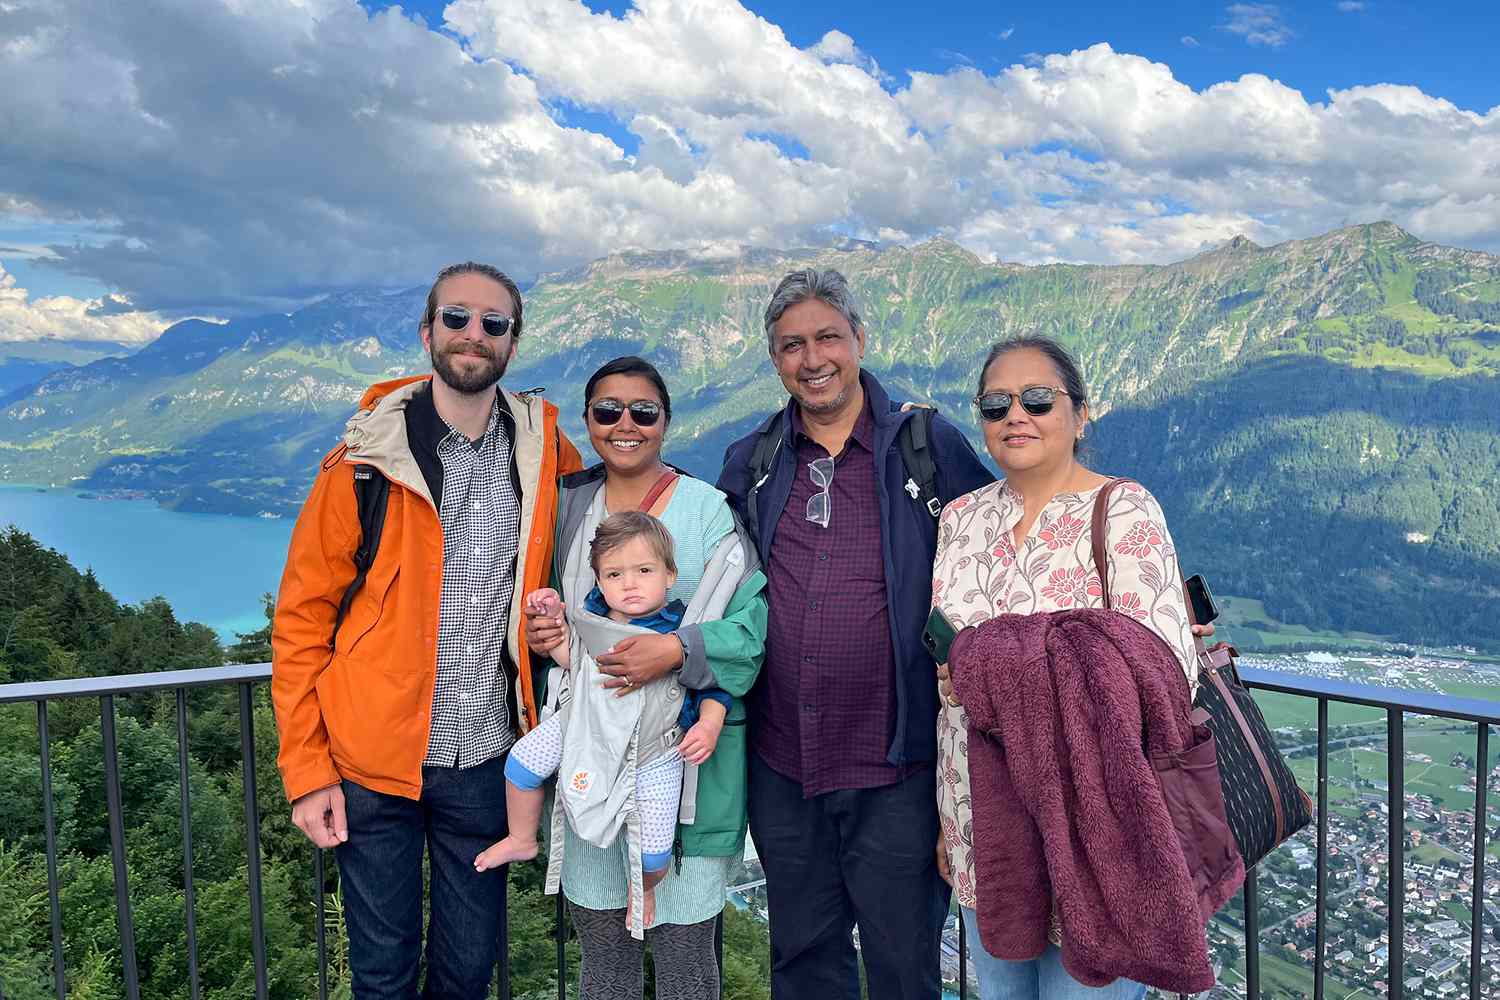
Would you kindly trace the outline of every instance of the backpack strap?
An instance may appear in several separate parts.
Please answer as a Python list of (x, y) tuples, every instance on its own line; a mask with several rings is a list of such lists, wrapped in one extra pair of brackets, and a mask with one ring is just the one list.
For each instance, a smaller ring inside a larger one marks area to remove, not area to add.
[(746, 497), (746, 530), (758, 551), (759, 545), (758, 492), (768, 478), (778, 452), (783, 442), (782, 435), (778, 431), (784, 412), (777, 410), (758, 428), (756, 441), (752, 451), (749, 466), (750, 485)]
[(356, 465), (354, 469), (354, 486), (362, 538), (353, 556), (356, 574), (346, 589), (340, 602), (330, 643), (332, 645), (354, 598), (362, 587), (378, 551), (383, 530), (389, 492), (389, 481), (378, 469), (369, 465)]
[(898, 433), (898, 443), (907, 477), (904, 488), (913, 500), (924, 506), (934, 519), (940, 516), (943, 505), (936, 488), (936, 467), (929, 444), (931, 436), (931, 427), (936, 411), (927, 407), (917, 407), (915, 413), (903, 423)]

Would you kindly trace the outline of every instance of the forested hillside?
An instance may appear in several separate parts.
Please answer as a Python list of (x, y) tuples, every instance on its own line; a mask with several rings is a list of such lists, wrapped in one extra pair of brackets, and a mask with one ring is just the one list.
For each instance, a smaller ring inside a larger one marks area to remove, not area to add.
[[(132, 607), (119, 604), (92, 578), (15, 528), (0, 534), (0, 683), (155, 671), (268, 660), (268, 628), (224, 650), (206, 625), (179, 622), (163, 599)], [(175, 697), (168, 693), (115, 698), (127, 865), (143, 998), (183, 1000), (190, 997)], [(210, 1000), (241, 1000), (254, 995), (238, 692), (227, 687), (189, 690), (189, 780), (201, 995)], [(77, 1000), (115, 1000), (124, 994), (107, 821), (99, 700), (91, 698), (54, 701), (48, 713), (68, 996)], [(0, 707), (0, 995), (9, 1000), (47, 1000), (54, 997), (37, 714), (32, 703)], [(291, 824), (275, 766), (276, 732), (265, 685), (254, 694), (255, 762), (270, 995), (278, 1000), (317, 997), (317, 897), (311, 846)], [(542, 864), (513, 869), (510, 894), (511, 982), (514, 997), (555, 996), (554, 898), (540, 894)], [(726, 998), (767, 998), (768, 950), (762, 927), (732, 908), (726, 915)], [(335, 997), (349, 997), (338, 905), (336, 866), (327, 855), (330, 973)], [(569, 944), (571, 967), (576, 977), (576, 945)]]

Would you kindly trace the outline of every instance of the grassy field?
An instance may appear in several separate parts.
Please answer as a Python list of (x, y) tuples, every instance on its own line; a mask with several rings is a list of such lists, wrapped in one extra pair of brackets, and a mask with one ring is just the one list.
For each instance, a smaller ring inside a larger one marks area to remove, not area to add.
[(1315, 646), (1333, 651), (1365, 651), (1380, 650), (1388, 637), (1362, 632), (1344, 633), (1315, 630), (1302, 625), (1283, 623), (1272, 617), (1260, 600), (1235, 596), (1220, 596), (1219, 601), (1221, 616), (1215, 625), (1220, 636), (1246, 650), (1264, 650), (1271, 651), (1290, 646)]
[[(1283, 997), (1298, 1000), (1311, 996), (1313, 991), (1313, 971), (1299, 959), (1294, 962), (1268, 951), (1262, 951), (1260, 957), (1261, 992), (1263, 997)], [(1357, 990), (1331, 975), (1325, 977), (1325, 996), (1339, 1000), (1374, 1000), (1374, 995), (1363, 990)], [(1243, 962), (1225, 971), (1221, 981), (1244, 983)]]

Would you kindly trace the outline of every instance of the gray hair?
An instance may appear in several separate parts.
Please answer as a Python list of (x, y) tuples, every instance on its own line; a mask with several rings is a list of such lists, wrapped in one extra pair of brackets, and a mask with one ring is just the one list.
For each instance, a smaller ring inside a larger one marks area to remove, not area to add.
[(852, 332), (858, 332), (864, 325), (853, 304), (851, 293), (844, 275), (835, 269), (822, 270), (808, 268), (789, 273), (778, 284), (764, 313), (764, 324), (768, 342), (768, 350), (774, 350), (774, 328), (787, 309), (809, 299), (817, 299), (836, 311), (846, 320)]

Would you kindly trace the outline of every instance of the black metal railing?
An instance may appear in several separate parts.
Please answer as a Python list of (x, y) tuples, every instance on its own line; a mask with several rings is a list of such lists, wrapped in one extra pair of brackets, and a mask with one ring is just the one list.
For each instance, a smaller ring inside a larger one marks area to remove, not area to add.
[[(1325, 993), (1328, 803), (1328, 707), (1330, 703), (1371, 707), (1386, 712), (1387, 746), (1387, 872), (1387, 1000), (1400, 1000), (1404, 996), (1405, 814), (1405, 719), (1406, 713), (1476, 723), (1477, 733), (1476, 773), (1470, 925), (1469, 1000), (1480, 1000), (1485, 860), (1487, 840), (1487, 783), (1489, 771), (1489, 725), (1500, 724), (1500, 703), (1380, 687), (1331, 679), (1287, 674), (1269, 670), (1240, 667), (1240, 675), (1250, 689), (1317, 699), (1317, 840), (1314, 959), (1314, 1000), (1323, 1000)], [(1248, 871), (1243, 896), (1245, 908), (1247, 995), (1255, 999), (1260, 996), (1259, 949), (1249, 944), (1258, 940), (1258, 887), (1254, 869)]]
[[(195, 906), (188, 749), (188, 690), (228, 685), (237, 688), (255, 998), (265, 1000), (268, 988), (261, 877), (260, 816), (257, 803), (253, 687), (270, 679), (269, 663), (57, 681), (0, 685), (0, 705), (30, 703), (36, 709), (54, 984), (58, 1000), (67, 996), (48, 710), (49, 702), (97, 697), (100, 706), (103, 764), (122, 980), (127, 1000), (138, 1000), (140, 992), (127, 867), (114, 701), (115, 697), (172, 691), (175, 699), (188, 983), (192, 1000), (201, 997)], [(1328, 707), (1331, 702), (1385, 710), (1388, 745), (1388, 999), (1399, 1000), (1404, 994), (1403, 906), (1405, 899), (1404, 848), (1404, 722), (1406, 713), (1476, 723), (1477, 743), (1470, 942), (1469, 996), (1479, 1000), (1487, 833), (1488, 726), (1500, 723), (1500, 703), (1393, 689), (1242, 667), (1241, 676), (1251, 689), (1317, 700), (1317, 860), (1315, 912), (1314, 999), (1323, 1000), (1325, 977), (1328, 809)], [(1255, 871), (1248, 872), (1244, 890), (1245, 974), (1248, 997), (1260, 997), (1258, 887)], [(324, 851), (313, 849), (313, 871), (319, 903), (316, 936), (319, 999), (329, 995)], [(557, 994), (567, 1000), (566, 915), (561, 896), (556, 901)], [(496, 996), (510, 1000), (507, 924), (502, 918)], [(958, 929), (959, 997), (967, 999), (967, 934), (961, 920)], [(716, 950), (722, 975), (722, 920), (716, 930)]]
[[(190, 780), (187, 693), (191, 689), (230, 686), (237, 688), (252, 962), (255, 1000), (267, 1000), (268, 988), (255, 745), (253, 687), (271, 680), (270, 663), (0, 685), (0, 705), (34, 703), (37, 722), (54, 986), (58, 1000), (64, 1000), (67, 992), (48, 706), (60, 700), (95, 698), (99, 700), (106, 804), (119, 943), (120, 973), (127, 1000), (140, 1000), (140, 980), (126, 854), (124, 812), (116, 730), (115, 697), (166, 692), (174, 692), (182, 850), (187, 972), (191, 1000), (200, 1000), (202, 989), (197, 932)], [(325, 851), (311, 847), (318, 904), (315, 938), (319, 1000), (329, 997)], [(559, 1000), (566, 1000), (566, 913), (561, 894), (557, 895), (554, 932), (557, 944), (557, 987)], [(510, 1000), (508, 913), (502, 911), (499, 932), (499, 961), (494, 994), (501, 1000)], [(715, 951), (722, 974), (723, 918), (715, 927)], [(0, 982), (0, 1000), (5, 998), (5, 984)]]
[[(69, 699), (99, 699), (105, 791), (122, 979), (127, 1000), (139, 1000), (140, 985), (126, 855), (124, 818), (116, 730), (115, 697), (169, 691), (175, 693), (180, 815), (183, 848), (185, 919), (190, 996), (195, 1000), (201, 996), (194, 888), (186, 694), (190, 689), (235, 685), (238, 689), (252, 953), (256, 1000), (267, 997), (267, 978), (256, 788), (252, 687), (271, 678), (269, 663), (53, 681), (0, 685), (0, 705), (30, 703), (36, 705), (54, 986), (59, 1000), (67, 995), (48, 713), (49, 703)], [(319, 965), (326, 965), (326, 954), (319, 934)]]

